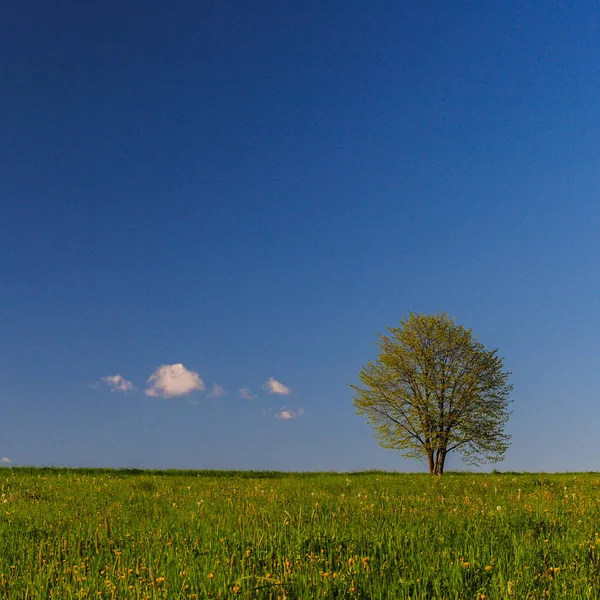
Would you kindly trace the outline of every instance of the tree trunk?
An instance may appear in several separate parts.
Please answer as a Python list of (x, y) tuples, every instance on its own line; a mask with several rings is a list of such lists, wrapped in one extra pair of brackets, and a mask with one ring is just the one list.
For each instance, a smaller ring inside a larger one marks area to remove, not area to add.
[(438, 475), (442, 475), (444, 472), (444, 468), (447, 452), (448, 451), (444, 448), (429, 452), (428, 451), (428, 456), (429, 470), (430, 474)]
[(435, 467), (435, 471), (437, 475), (443, 475), (446, 456), (447, 453), (445, 449), (437, 450), (436, 462)]
[(430, 475), (435, 473), (435, 466), (434, 455), (433, 451), (428, 451), (427, 454), (428, 459), (429, 471)]

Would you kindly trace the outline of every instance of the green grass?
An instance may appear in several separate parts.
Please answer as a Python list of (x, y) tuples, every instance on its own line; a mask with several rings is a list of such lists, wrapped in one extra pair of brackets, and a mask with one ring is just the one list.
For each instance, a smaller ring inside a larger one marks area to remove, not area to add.
[(287, 474), (272, 472), (206, 472), (17, 468), (0, 470), (0, 598), (224, 598), (455, 599), (600, 598), (600, 474), (481, 474), (451, 473), (438, 478), (422, 475), (375, 472), (355, 474)]

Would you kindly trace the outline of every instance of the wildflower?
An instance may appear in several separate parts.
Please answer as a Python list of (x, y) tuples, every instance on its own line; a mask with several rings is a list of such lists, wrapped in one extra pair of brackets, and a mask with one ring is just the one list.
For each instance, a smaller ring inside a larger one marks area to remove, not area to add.
[(486, 571), (490, 571), (492, 570), (492, 566), (491, 565), (487, 565), (485, 568)]
[(212, 573), (209, 573), (208, 577), (210, 578), (208, 579), (213, 579), (214, 577), (214, 573), (210, 572)]

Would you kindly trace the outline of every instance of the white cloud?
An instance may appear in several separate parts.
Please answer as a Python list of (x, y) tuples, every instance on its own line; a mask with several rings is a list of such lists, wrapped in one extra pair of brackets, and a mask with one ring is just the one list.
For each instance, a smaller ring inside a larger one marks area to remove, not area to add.
[(217, 398), (221, 397), (227, 394), (227, 390), (221, 386), (215, 383), (212, 388), (208, 396), (212, 397)]
[(282, 420), (287, 420), (295, 418), (295, 414), (293, 411), (287, 410), (283, 410), (276, 414), (276, 418)]
[(251, 390), (250, 388), (240, 388), (239, 393), (241, 398), (249, 400), (254, 399), (257, 397)]
[(275, 414), (275, 418), (282, 420), (288, 420), (297, 418), (304, 415), (304, 411), (301, 407), (296, 411), (283, 407), (279, 412)]
[(2, 457), (1, 459), (0, 457), (0, 463), (2, 463), (6, 464), (11, 462), (11, 460), (10, 459), (6, 457)]
[(198, 373), (187, 369), (181, 363), (159, 366), (147, 381), (152, 385), (144, 392), (149, 396), (154, 396), (171, 397), (185, 395), (198, 390), (205, 390), (205, 385)]
[(125, 380), (122, 376), (118, 375), (107, 376), (101, 378), (111, 390), (113, 392), (117, 391), (126, 392), (134, 390), (135, 388), (131, 381)]
[(276, 394), (287, 395), (291, 394), (291, 390), (287, 386), (271, 377), (264, 385), (265, 389), (266, 389), (272, 394)]

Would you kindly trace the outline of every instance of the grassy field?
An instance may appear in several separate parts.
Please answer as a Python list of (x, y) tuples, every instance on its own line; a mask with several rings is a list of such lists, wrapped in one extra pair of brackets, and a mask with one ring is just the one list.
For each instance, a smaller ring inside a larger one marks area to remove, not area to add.
[(600, 474), (448, 474), (439, 479), (426, 475), (373, 473), (353, 474), (307, 474), (188, 472), (145, 472), (14, 468), (0, 470), (0, 598), (20, 599), (47, 598), (344, 598), (453, 599), (600, 598)]

